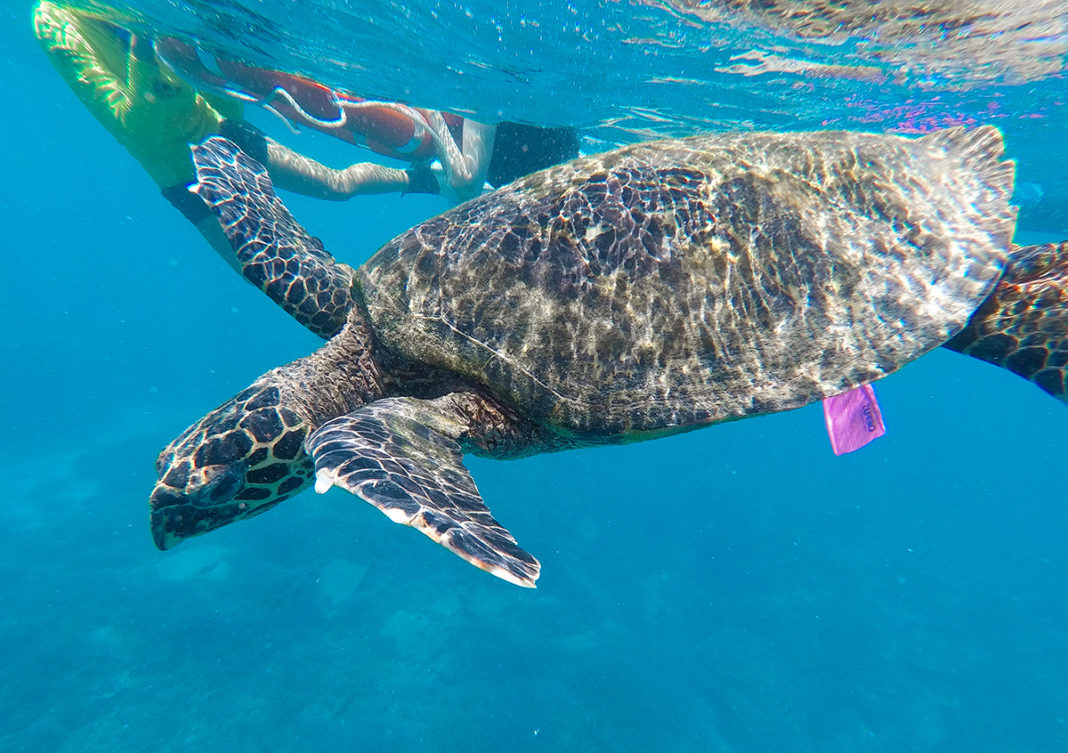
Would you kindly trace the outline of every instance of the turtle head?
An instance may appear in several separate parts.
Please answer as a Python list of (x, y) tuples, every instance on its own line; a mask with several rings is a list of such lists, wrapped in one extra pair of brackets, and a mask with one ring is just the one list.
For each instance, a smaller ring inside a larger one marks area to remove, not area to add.
[(185, 539), (261, 513), (297, 493), (310, 484), (314, 471), (312, 461), (302, 447), (309, 428), (298, 413), (282, 405), (279, 389), (266, 378), (262, 379), (191, 426), (159, 454), (157, 462), (158, 479), (150, 497), (151, 527), (157, 548), (168, 549)]

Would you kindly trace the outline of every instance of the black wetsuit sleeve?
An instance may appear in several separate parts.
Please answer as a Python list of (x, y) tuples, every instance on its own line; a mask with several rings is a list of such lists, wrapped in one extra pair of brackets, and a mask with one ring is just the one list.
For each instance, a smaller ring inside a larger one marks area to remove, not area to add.
[(192, 224), (197, 225), (207, 217), (214, 216), (213, 212), (197, 194), (192, 193), (189, 189), (189, 184), (179, 184), (161, 189), (161, 195), (185, 216)]
[(221, 122), (220, 129), (220, 135), (238, 145), (241, 150), (254, 159), (265, 165), (269, 164), (268, 148), (266, 138), (262, 131), (244, 121), (230, 119), (226, 119)]

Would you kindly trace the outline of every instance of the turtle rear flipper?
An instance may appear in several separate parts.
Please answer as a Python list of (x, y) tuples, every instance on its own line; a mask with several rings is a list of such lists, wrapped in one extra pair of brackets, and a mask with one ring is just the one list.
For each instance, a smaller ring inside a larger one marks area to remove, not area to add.
[(1003, 367), (1033, 382), (1045, 391), (1062, 400), (1066, 400), (1066, 371), (1068, 367), (1068, 241), (1060, 243), (1016, 248), (1010, 259), (1009, 267), (993, 292), (972, 316), (964, 329), (946, 343), (945, 347)]
[(324, 339), (334, 336), (343, 328), (352, 304), (351, 289), (353, 269), (337, 262), (325, 250), (321, 241), (307, 233), (276, 196), (266, 169), (231, 142), (221, 137), (211, 137), (191, 148), (198, 181), (190, 190), (199, 195), (216, 214), (241, 266), (244, 276), (299, 322)]
[(392, 520), (415, 528), (474, 565), (519, 586), (533, 587), (541, 569), (537, 560), (518, 546), (513, 536), (492, 517), (462, 460), (462, 448), (455, 438), (464, 428), (458, 418), (441, 409), (441, 401), (427, 401), (410, 398), (390, 398), (370, 403), (348, 414), (328, 421), (305, 440), (305, 448), (316, 464), (316, 491), (322, 493), (336, 485), (375, 505)]

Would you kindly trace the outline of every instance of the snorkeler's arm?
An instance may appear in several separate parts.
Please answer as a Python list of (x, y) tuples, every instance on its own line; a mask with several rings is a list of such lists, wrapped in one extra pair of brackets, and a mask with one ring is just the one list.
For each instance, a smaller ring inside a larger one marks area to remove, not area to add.
[(357, 163), (340, 170), (328, 167), (271, 139), (266, 137), (266, 164), (273, 182), (280, 188), (316, 198), (332, 200), (345, 200), (357, 195), (375, 194), (406, 191), (409, 186), (409, 177), (406, 171), (368, 162)]
[(243, 121), (226, 119), (221, 125), (220, 131), (222, 135), (239, 146), (244, 152), (267, 168), (273, 182), (277, 187), (315, 198), (342, 201), (355, 195), (405, 191), (408, 187), (408, 175), (403, 171), (369, 163), (359, 163), (343, 170), (330, 168), (267, 137), (257, 128)]
[(246, 153), (267, 167), (272, 180), (277, 187), (315, 198), (342, 201), (353, 196), (394, 192), (409, 192), (438, 193), (436, 180), (424, 181), (422, 172), (417, 169), (401, 170), (367, 162), (355, 164), (341, 170), (328, 167), (311, 158), (301, 154), (266, 136), (258, 129), (242, 121), (225, 120), (220, 128), (222, 135), (234, 142)]

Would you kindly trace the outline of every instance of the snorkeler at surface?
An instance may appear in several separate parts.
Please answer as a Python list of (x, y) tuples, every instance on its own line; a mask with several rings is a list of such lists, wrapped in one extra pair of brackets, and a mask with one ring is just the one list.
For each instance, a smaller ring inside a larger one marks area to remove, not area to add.
[[(231, 265), (235, 264), (230, 246), (201, 200), (186, 189), (195, 177), (188, 146), (216, 133), (228, 137), (266, 165), (276, 186), (313, 197), (337, 200), (373, 193), (439, 193), (455, 203), (478, 195), (486, 182), (496, 187), (535, 170), (578, 156), (578, 140), (573, 128), (545, 128), (509, 123), (492, 126), (438, 111), (419, 109), (397, 103), (364, 100), (295, 75), (253, 67), (229, 59), (212, 57), (190, 45), (168, 37), (154, 43), (97, 14), (41, 1), (34, 9), (34, 31), (56, 69), (89, 110), (138, 161), (160, 187), (162, 195), (178, 208)], [(362, 161), (340, 170), (324, 165), (270, 138), (243, 119), (243, 102), (258, 104), (290, 120), (413, 165), (405, 170)]]
[(150, 42), (106, 20), (41, 1), (34, 9), (34, 30), (55, 68), (92, 114), (140, 164), (161, 189), (162, 195), (181, 211), (224, 259), (236, 268), (236, 261), (217, 221), (200, 199), (185, 188), (195, 175), (188, 145), (220, 131), (226, 117), (241, 117), (240, 103), (203, 96), (159, 67)]
[(283, 188), (327, 199), (346, 199), (354, 195), (392, 191), (442, 194), (456, 203), (480, 194), (486, 182), (495, 187), (537, 170), (578, 156), (578, 136), (573, 128), (535, 126), (506, 122), (491, 126), (449, 113), (384, 101), (367, 100), (294, 74), (251, 66), (236, 60), (211, 54), (185, 42), (167, 36), (156, 42), (156, 52), (164, 63), (196, 89), (256, 104), (274, 113), (289, 123), (306, 126), (356, 145), (360, 145), (386, 157), (414, 164), (405, 171), (364, 161), (338, 171), (297, 155), (247, 124), (229, 137), (274, 172), (279, 165), (288, 168), (278, 184)]

